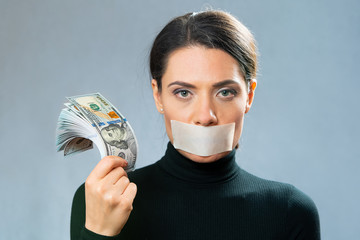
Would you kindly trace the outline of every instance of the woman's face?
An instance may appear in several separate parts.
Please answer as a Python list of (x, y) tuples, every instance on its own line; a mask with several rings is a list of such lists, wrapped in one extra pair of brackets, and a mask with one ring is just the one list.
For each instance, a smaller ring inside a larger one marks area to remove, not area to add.
[[(250, 108), (254, 94), (254, 90), (257, 84), (254, 79), (250, 84), (250, 92), (247, 91), (247, 86), (243, 77), (239, 66), (236, 60), (230, 55), (224, 51), (217, 49), (210, 49), (200, 46), (193, 46), (179, 49), (170, 54), (165, 72), (162, 78), (162, 90), (159, 92), (156, 81), (152, 79), (153, 94), (158, 111), (164, 115), (165, 124), (168, 137), (173, 144), (173, 141), (170, 120), (175, 120), (186, 123), (202, 126), (208, 126), (221, 125), (235, 122), (235, 131), (233, 143), (233, 149), (236, 145), (240, 138), (242, 130), (244, 115)], [(180, 150), (181, 154), (190, 159), (197, 162), (210, 162), (218, 160), (230, 152), (224, 152), (209, 156), (199, 156)]]

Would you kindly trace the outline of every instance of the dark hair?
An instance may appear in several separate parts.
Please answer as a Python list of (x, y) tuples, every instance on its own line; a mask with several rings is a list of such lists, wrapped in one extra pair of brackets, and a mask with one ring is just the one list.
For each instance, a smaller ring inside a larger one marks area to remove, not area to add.
[(169, 55), (174, 51), (183, 47), (200, 45), (208, 48), (221, 49), (228, 53), (238, 61), (241, 71), (247, 83), (256, 77), (257, 62), (256, 47), (255, 41), (250, 31), (240, 22), (230, 14), (222, 11), (209, 10), (197, 13), (189, 13), (175, 18), (167, 24), (157, 36), (154, 41), (150, 55), (150, 70), (152, 78), (156, 80), (160, 92), (161, 90), (161, 79), (166, 69)]

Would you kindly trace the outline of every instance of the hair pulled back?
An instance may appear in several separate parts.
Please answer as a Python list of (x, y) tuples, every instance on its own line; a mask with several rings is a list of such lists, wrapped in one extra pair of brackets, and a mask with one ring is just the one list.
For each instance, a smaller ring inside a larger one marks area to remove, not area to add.
[(187, 46), (203, 46), (207, 48), (219, 49), (226, 52), (236, 59), (239, 65), (246, 82), (248, 82), (252, 79), (256, 78), (257, 61), (256, 46), (254, 38), (250, 31), (240, 22), (230, 14), (222, 11), (209, 10), (204, 12), (194, 13), (189, 13), (175, 18), (167, 24), (157, 36), (154, 41), (150, 54), (150, 71), (153, 79), (157, 81), (159, 92), (162, 88), (161, 81), (162, 77), (166, 69), (169, 55), (174, 51)]

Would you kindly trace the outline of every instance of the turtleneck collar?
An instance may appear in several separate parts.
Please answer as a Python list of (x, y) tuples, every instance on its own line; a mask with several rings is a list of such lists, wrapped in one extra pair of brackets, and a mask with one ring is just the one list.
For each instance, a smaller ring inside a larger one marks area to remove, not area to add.
[(201, 163), (195, 162), (187, 158), (178, 152), (169, 141), (164, 157), (160, 160), (160, 164), (165, 171), (174, 176), (184, 181), (196, 183), (218, 183), (227, 181), (236, 176), (238, 172), (239, 168), (235, 160), (235, 149), (231, 151), (228, 155), (220, 159), (210, 163)]

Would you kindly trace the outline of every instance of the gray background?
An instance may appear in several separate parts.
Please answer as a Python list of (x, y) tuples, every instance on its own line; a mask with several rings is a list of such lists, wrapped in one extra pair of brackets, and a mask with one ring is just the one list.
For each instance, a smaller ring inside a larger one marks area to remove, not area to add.
[(157, 33), (172, 17), (211, 6), (231, 12), (252, 30), (258, 42), (260, 66), (255, 101), (250, 113), (246, 117), (240, 149), (237, 153), (237, 161), (245, 169), (261, 177), (293, 184), (313, 198), (320, 212), (322, 239), (355, 239), (359, 237), (360, 195), (358, 186), (359, 180), (359, 95), (360, 85), (358, 75), (359, 68), (360, 12), (360, 1), (252, 1), (248, 0), (224, 1), (183, 0), (179, 1), (61, 0), (0, 0), (0, 238), (5, 239), (68, 239), (71, 202), (73, 194), (99, 160), (99, 154), (96, 149), (76, 156), (65, 158), (55, 151), (55, 130), (58, 116), (66, 97), (99, 91), (116, 105), (127, 118), (136, 132), (140, 148), (137, 166), (141, 167), (154, 162), (162, 156), (167, 142), (162, 117), (157, 113), (152, 98), (147, 63), (148, 54), (152, 41)]

